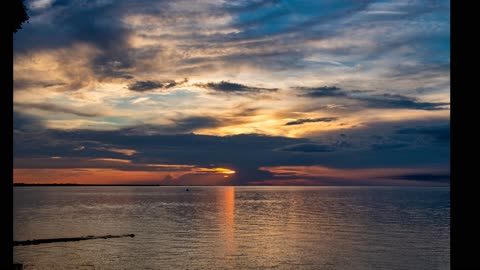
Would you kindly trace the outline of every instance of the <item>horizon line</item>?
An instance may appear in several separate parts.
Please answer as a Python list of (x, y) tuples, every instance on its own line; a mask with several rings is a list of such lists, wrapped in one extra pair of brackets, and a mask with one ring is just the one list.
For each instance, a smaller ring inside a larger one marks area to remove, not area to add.
[(242, 187), (278, 187), (450, 187), (450, 185), (427, 186), (415, 185), (175, 185), (153, 184), (89, 184), (67, 183), (13, 183), (13, 186), (155, 186), (182, 187)]

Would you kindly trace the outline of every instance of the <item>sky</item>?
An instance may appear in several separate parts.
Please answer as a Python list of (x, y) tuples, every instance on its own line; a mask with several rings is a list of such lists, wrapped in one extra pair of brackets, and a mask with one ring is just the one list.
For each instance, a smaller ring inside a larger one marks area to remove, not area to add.
[(176, 185), (381, 185), (446, 186), (450, 181), (450, 1), (352, 1), (256, 0), (252, 1), (192, 0), (161, 1), (145, 0), (25, 0), (30, 18), (14, 36), (14, 183), (145, 184)]

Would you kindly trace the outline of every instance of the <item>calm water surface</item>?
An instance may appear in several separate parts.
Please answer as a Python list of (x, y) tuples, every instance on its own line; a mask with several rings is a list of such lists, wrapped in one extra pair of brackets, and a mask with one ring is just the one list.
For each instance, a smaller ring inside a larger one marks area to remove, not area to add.
[(14, 247), (14, 261), (24, 263), (25, 270), (36, 269), (304, 269), (450, 269), (450, 192), (448, 188), (348, 187), (191, 187), (188, 193), (184, 187), (14, 187), (14, 240), (134, 233), (136, 237), (104, 239)]

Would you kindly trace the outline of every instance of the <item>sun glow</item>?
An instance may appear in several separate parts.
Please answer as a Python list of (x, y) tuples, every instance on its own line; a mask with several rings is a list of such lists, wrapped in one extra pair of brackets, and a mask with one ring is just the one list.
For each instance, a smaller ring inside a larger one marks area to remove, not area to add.
[(209, 172), (223, 174), (235, 174), (235, 171), (232, 170), (227, 168), (215, 167), (217, 168), (200, 168), (196, 171), (201, 172)]

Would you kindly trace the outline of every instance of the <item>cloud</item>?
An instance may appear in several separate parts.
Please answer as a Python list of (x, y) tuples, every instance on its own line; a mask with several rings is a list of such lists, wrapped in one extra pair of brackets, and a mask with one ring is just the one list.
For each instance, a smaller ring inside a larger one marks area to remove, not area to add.
[(44, 124), (41, 118), (37, 116), (20, 112), (14, 110), (13, 115), (13, 126), (14, 132), (29, 131), (37, 131), (45, 129)]
[(308, 93), (303, 94), (303, 93), (298, 96), (305, 97), (311, 97), (315, 98), (324, 97), (340, 97), (347, 96), (347, 93), (345, 92), (341, 89), (337, 87), (333, 86), (324, 86), (320, 87), (296, 87), (296, 89), (303, 92), (304, 91)]
[[(333, 97), (349, 97), (353, 95), (366, 93), (370, 92), (374, 92), (371, 90), (360, 90), (356, 89), (347, 91), (336, 86), (322, 86), (318, 87), (293, 87), (297, 91), (303, 92), (297, 96), (302, 97), (310, 97), (314, 98)], [(307, 93), (302, 93), (305, 92)]]
[(173, 120), (175, 121), (175, 130), (180, 133), (190, 132), (198, 129), (207, 128), (217, 127), (222, 126), (222, 122), (217, 119), (213, 117), (201, 116), (191, 116), (193, 117), (188, 117), (177, 120)]
[(254, 116), (258, 115), (261, 110), (260, 108), (250, 108), (243, 105), (242, 105), (234, 107), (236, 110), (232, 115), (236, 117), (243, 117)]
[(296, 87), (293, 89), (303, 92), (297, 95), (301, 97), (320, 98), (324, 98), (335, 97), (337, 102), (343, 99), (345, 101), (353, 101), (366, 108), (391, 109), (404, 109), (425, 110), (429, 111), (434, 110), (446, 110), (445, 106), (451, 105), (447, 102), (429, 102), (421, 101), (417, 98), (403, 95), (386, 93), (382, 94), (365, 94), (373, 91), (369, 90), (351, 90), (347, 91), (335, 86), (323, 86), (321, 87)]
[(182, 81), (177, 82), (173, 80), (163, 81), (162, 82), (158, 81), (153, 81), (149, 80), (143, 81), (137, 81), (133, 83), (128, 85), (128, 89), (132, 91), (141, 92), (143, 92), (158, 89), (167, 89), (182, 85), (189, 81), (186, 79)]
[(67, 84), (66, 83), (59, 81), (51, 81), (47, 80), (43, 81), (38, 79), (40, 78), (35, 78), (35, 80), (29, 79), (24, 79), (26, 78), (22, 79), (15, 79), (13, 83), (14, 89), (15, 91), (29, 89), (38, 87), (41, 88), (45, 88), (61, 86), (65, 86)]
[(186, 116), (188, 117), (177, 118), (173, 118), (169, 119), (170, 124), (146, 124), (127, 127), (120, 130), (128, 135), (161, 134), (182, 134), (191, 133), (200, 129), (213, 128), (225, 126), (236, 122), (226, 119), (218, 118), (210, 116)]
[[(83, 130), (62, 131), (43, 128), (26, 133), (18, 134), (14, 141), (16, 155), (20, 155), (25, 157), (38, 155), (69, 156), (82, 156), (101, 155), (114, 158), (122, 158), (122, 154), (108, 151), (100, 151), (101, 147), (119, 149), (129, 149), (141, 153), (133, 157), (139, 160), (149, 160), (156, 163), (168, 161), (179, 164), (228, 163), (224, 167), (228, 165), (248, 166), (269, 165), (285, 165), (322, 164), (335, 167), (365, 167), (398, 164), (419, 164), (449, 162), (448, 144), (428, 145), (417, 147), (391, 149), (387, 148), (372, 150), (370, 146), (372, 142), (368, 135), (372, 133), (387, 132), (374, 127), (356, 132), (349, 132), (348, 136), (335, 136), (330, 139), (328, 133), (319, 137), (313, 141), (307, 138), (293, 138), (255, 134), (245, 134), (226, 136), (219, 136), (192, 134), (187, 134), (193, 129), (197, 129), (224, 124), (219, 120), (212, 117), (193, 117), (178, 118), (176, 123), (169, 125), (139, 125), (117, 130), (105, 131)], [(407, 137), (404, 141), (401, 137), (392, 139), (392, 143), (417, 143)], [(336, 151), (326, 152), (311, 152), (315, 151), (324, 150), (327, 146)], [(78, 146), (85, 146), (84, 151), (72, 151)], [(302, 150), (316, 155), (297, 155)], [(343, 150), (342, 144), (353, 145), (347, 150)], [(358, 147), (362, 142), (367, 147)], [(288, 151), (277, 151), (282, 148)], [(184, 131), (183, 135), (177, 131)], [(395, 125), (390, 124), (390, 129)]]
[[(284, 3), (280, 1), (246, 1), (239, 4), (221, 1), (206, 1), (193, 7), (186, 1), (171, 2), (138, 0), (135, 5), (128, 1), (54, 1), (40, 0), (33, 3), (49, 3), (48, 8), (33, 10), (31, 23), (15, 38), (16, 53), (31, 50), (67, 47), (80, 42), (88, 43), (100, 49), (102, 54), (92, 63), (94, 68), (104, 66), (108, 74), (96, 74), (107, 76), (136, 76), (152, 67), (164, 71), (186, 69), (209, 73), (221, 70), (235, 70), (240, 63), (269, 70), (287, 69), (296, 70), (301, 67), (319, 74), (322, 70), (316, 70), (317, 64), (304, 59), (310, 55), (318, 53), (323, 58), (355, 66), (360, 62), (372, 63), (367, 59), (349, 58), (352, 50), (341, 49), (352, 47), (352, 40), (359, 40), (364, 43), (359, 54), (370, 48), (374, 52), (380, 45), (392, 43), (406, 47), (409, 40), (414, 47), (419, 37), (424, 36), (428, 38), (438, 32), (446, 32), (448, 38), (448, 24), (436, 25), (448, 19), (448, 3), (428, 4), (415, 2), (406, 4), (392, 3), (377, 3), (373, 1), (345, 1), (335, 4), (329, 2), (307, 3)], [(420, 47), (434, 55), (438, 50), (445, 53), (445, 49), (430, 45)], [(398, 29), (398, 25), (403, 26), (399, 34), (385, 37), (385, 29)], [(324, 43), (338, 37), (328, 48), (313, 46), (308, 42)], [(214, 62), (213, 69), (204, 69), (202, 64)], [(121, 67), (112, 67), (109, 63), (122, 63)], [(350, 75), (354, 68), (341, 71)], [(408, 60), (416, 59), (413, 53)], [(416, 21), (409, 21), (423, 15)], [(436, 31), (429, 31), (434, 26)], [(188, 62), (198, 59), (196, 63)]]
[(89, 112), (85, 110), (83, 110), (79, 108), (72, 108), (64, 107), (59, 105), (47, 103), (14, 103), (14, 106), (18, 109), (35, 109), (47, 111), (51, 112), (64, 113), (71, 114), (79, 116), (88, 117), (93, 117), (102, 116), (103, 114), (99, 112)]
[(377, 144), (379, 143), (373, 144), (371, 146), (373, 150), (376, 150), (391, 149), (395, 149), (402, 148), (408, 146), (408, 144), (404, 143), (399, 143), (393, 142), (395, 143), (383, 143)]
[(325, 117), (321, 118), (305, 119), (300, 119), (293, 121), (285, 123), (284, 126), (295, 125), (300, 125), (305, 123), (322, 122), (330, 122), (338, 120), (338, 117)]
[(128, 89), (133, 91), (140, 92), (147, 91), (164, 87), (164, 83), (153, 81), (138, 81), (134, 83), (129, 85), (128, 84)]
[(156, 164), (136, 163), (129, 159), (122, 158), (88, 157), (34, 157), (32, 158), (16, 158), (14, 164), (16, 169), (47, 169), (92, 168), (115, 169), (125, 171), (153, 171), (162, 172), (191, 171), (197, 166), (190, 165), (168, 164)]
[(450, 142), (450, 125), (444, 125), (442, 126), (429, 126), (410, 128), (406, 128), (397, 130), (396, 134), (407, 135), (412, 135), (427, 136), (432, 138), (439, 142)]
[(165, 82), (165, 83), (164, 87), (168, 89), (169, 88), (171, 88), (182, 85), (188, 82), (188, 79), (186, 78), (182, 81), (178, 82), (171, 80), (173, 81), (169, 81)]
[(144, 102), (150, 100), (150, 98), (148, 97), (141, 97), (136, 99), (130, 102), (133, 104), (136, 104)]
[(281, 151), (294, 152), (303, 152), (307, 153), (316, 152), (329, 152), (333, 151), (331, 146), (324, 145), (318, 144), (312, 144), (305, 143), (301, 144), (297, 144), (287, 146), (277, 149)]
[(367, 97), (358, 97), (357, 100), (365, 103), (365, 105), (371, 108), (393, 108), (404, 109), (427, 110), (444, 110), (444, 107), (450, 104), (446, 102), (424, 102), (420, 101), (416, 98), (395, 94), (384, 94), (382, 95), (375, 95)]
[[(427, 152), (432, 151), (437, 151), (441, 148), (444, 151), (449, 149), (449, 141), (450, 127), (448, 118), (440, 117), (436, 118), (414, 119), (398, 121), (390, 121), (387, 119), (376, 122), (372, 122), (357, 126), (339, 130), (320, 131), (317, 133), (311, 133), (309, 137), (316, 141), (320, 141), (324, 144), (330, 145), (334, 145), (338, 147), (344, 146), (350, 150), (361, 151), (384, 152), (391, 152), (393, 158), (401, 155), (405, 152), (422, 149)], [(449, 153), (444, 153), (445, 157), (449, 156)]]
[(238, 2), (230, 2), (226, 3), (229, 4), (224, 8), (227, 10), (231, 12), (250, 12), (266, 6), (269, 7), (279, 4), (282, 1), (276, 0), (261, 0), (257, 1), (245, 1), (246, 3), (242, 2), (236, 3)]
[[(64, 131), (41, 128), (35, 129), (15, 129), (20, 131), (15, 133), (14, 144), (16, 165), (25, 169), (58, 166), (63, 163), (62, 168), (75, 168), (83, 160), (82, 169), (99, 161), (102, 168), (112, 166), (119, 170), (157, 170), (147, 164), (180, 164), (206, 168), (211, 166), (228, 168), (237, 172), (229, 178), (235, 184), (242, 185), (252, 181), (261, 181), (272, 179), (272, 174), (258, 169), (263, 166), (307, 166), (320, 165), (338, 169), (353, 168), (421, 167), (428, 168), (432, 166), (441, 167), (448, 166), (449, 160), (448, 146), (442, 144), (422, 148), (418, 147), (385, 148), (379, 149), (350, 147), (346, 150), (336, 144), (338, 140), (329, 141), (326, 136), (321, 144), (308, 138), (293, 138), (255, 134), (243, 134), (227, 136), (218, 136), (194, 134), (162, 134), (166, 129), (170, 132), (214, 125), (218, 125), (214, 118), (186, 117), (178, 122), (178, 127), (158, 126), (135, 126), (118, 130), (104, 131), (84, 130)], [(321, 183), (343, 183), (338, 179), (322, 179)], [(352, 134), (347, 136), (339, 136), (344, 140), (358, 136)], [(59, 163), (50, 157), (60, 157), (64, 159)], [(120, 162), (116, 160), (129, 160), (129, 162)], [(81, 151), (75, 150), (84, 147)]]
[(196, 86), (219, 92), (227, 93), (242, 94), (253, 94), (263, 92), (273, 92), (279, 90), (276, 88), (266, 88), (254, 87), (241, 84), (237, 83), (234, 83), (226, 81), (217, 82), (217, 83), (213, 82), (196, 84)]
[(450, 63), (427, 63), (425, 64), (408, 64), (397, 65), (395, 69), (389, 72), (389, 76), (395, 78), (399, 78), (403, 77), (410, 78), (428, 79), (427, 75), (431, 77), (442, 76), (447, 76), (450, 72)]
[[(121, 149), (115, 148), (101, 147), (97, 147), (94, 149), (98, 150), (102, 150), (123, 154), (121, 155), (132, 156), (138, 154), (138, 152), (134, 150), (130, 149)], [(80, 147), (80, 149), (73, 149), (76, 150), (82, 150), (86, 148), (83, 146)]]
[(422, 174), (409, 174), (390, 176), (389, 178), (393, 179), (404, 180), (418, 181), (439, 182), (449, 182), (450, 180), (450, 174), (435, 174), (426, 173)]

